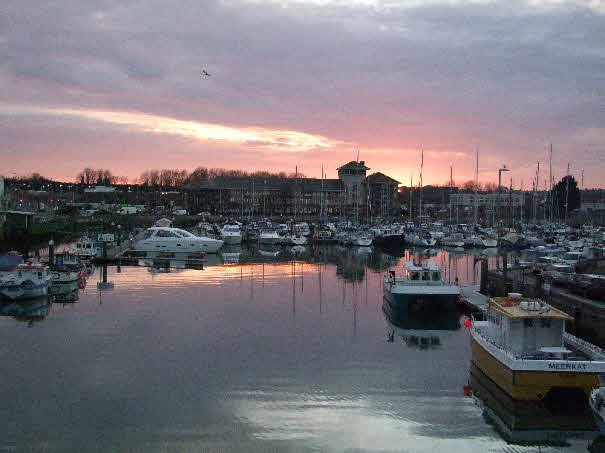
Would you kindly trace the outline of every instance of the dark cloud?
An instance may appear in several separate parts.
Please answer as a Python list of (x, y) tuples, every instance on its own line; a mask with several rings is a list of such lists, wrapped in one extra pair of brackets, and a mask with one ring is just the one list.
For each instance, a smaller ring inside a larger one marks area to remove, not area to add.
[[(329, 3), (321, 6), (302, 2), (266, 3), (254, 2), (182, 1), (177, 7), (166, 1), (155, 0), (147, 2), (37, 2), (28, 7), (21, 2), (8, 2), (0, 23), (0, 78), (13, 86), (0, 100), (118, 110), (134, 110), (166, 116), (237, 126), (256, 126), (304, 131), (354, 143), (363, 148), (414, 148), (468, 150), (479, 143), (486, 154), (499, 160), (500, 149), (519, 167), (525, 163), (529, 152), (543, 159), (547, 142), (554, 141), (561, 149), (561, 159), (582, 149), (603, 149), (605, 114), (605, 41), (603, 12), (578, 2), (566, 4), (513, 2), (433, 2), (396, 6)], [(202, 80), (200, 69), (206, 68), (213, 76)]]

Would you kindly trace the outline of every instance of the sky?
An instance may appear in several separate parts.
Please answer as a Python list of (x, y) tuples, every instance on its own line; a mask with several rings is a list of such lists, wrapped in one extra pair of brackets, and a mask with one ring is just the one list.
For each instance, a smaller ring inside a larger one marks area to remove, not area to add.
[(579, 180), (584, 170), (584, 186), (605, 188), (605, 1), (514, 0), (411, 0), (398, 2), (389, 0), (183, 0), (176, 2), (157, 0), (3, 0), (0, 12), (0, 173), (9, 176), (38, 172), (52, 178), (72, 181), (83, 167), (104, 168), (133, 179), (149, 168), (175, 168), (192, 170), (197, 166), (293, 172), (296, 167), (307, 176), (320, 177), (323, 167), (328, 178), (337, 177), (337, 167), (358, 157), (373, 171), (381, 171), (406, 185), (419, 183), (421, 149), (424, 153), (423, 184), (443, 184), (449, 181), (451, 165), (456, 183), (474, 179), (475, 149), (479, 149), (479, 180), (497, 181), (499, 168), (504, 164), (512, 170), (503, 177), (508, 186), (531, 188), (538, 160), (541, 164), (540, 187), (547, 183), (548, 146), (553, 145), (553, 174), (556, 181), (566, 174), (568, 162), (573, 175)]

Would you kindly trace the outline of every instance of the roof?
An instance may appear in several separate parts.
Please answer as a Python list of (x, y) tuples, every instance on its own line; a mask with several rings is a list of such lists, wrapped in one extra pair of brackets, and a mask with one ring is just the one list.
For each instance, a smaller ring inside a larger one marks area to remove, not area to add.
[(370, 168), (365, 166), (365, 161), (358, 161), (360, 162), (355, 161), (351, 161), (346, 164), (342, 165), (342, 166), (337, 168), (337, 170), (350, 168), (353, 169), (358, 169), (362, 168), (366, 170), (369, 170)]
[(497, 311), (512, 319), (540, 318), (541, 319), (559, 319), (573, 321), (574, 318), (563, 312), (549, 305), (540, 299), (523, 297), (495, 297), (488, 299), (488, 306)]
[(398, 185), (402, 183), (380, 172), (375, 172), (370, 175), (366, 178), (369, 183), (372, 184), (385, 183), (396, 184)]
[[(322, 179), (318, 178), (261, 178), (239, 177), (221, 177), (203, 181), (199, 183), (187, 185), (183, 188), (190, 190), (198, 190), (202, 191), (217, 190), (245, 190), (251, 193), (253, 184), (255, 191), (292, 192), (296, 190), (300, 192), (320, 192), (322, 189)], [(342, 182), (338, 179), (323, 179), (323, 191), (343, 191)]]

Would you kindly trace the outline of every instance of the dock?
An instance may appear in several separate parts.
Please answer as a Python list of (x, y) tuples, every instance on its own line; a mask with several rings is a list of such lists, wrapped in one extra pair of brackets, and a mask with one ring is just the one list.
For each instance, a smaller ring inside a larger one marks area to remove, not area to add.
[(464, 306), (467, 313), (476, 318), (483, 318), (487, 309), (487, 297), (479, 292), (480, 286), (478, 285), (472, 285), (470, 286), (464, 286), (460, 288), (463, 306)]

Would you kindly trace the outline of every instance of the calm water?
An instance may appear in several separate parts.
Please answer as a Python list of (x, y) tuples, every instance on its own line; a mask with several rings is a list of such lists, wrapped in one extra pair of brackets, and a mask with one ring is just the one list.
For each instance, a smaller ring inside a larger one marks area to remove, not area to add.
[[(400, 327), (389, 323), (382, 311), (381, 276), (401, 259), (375, 252), (323, 249), (312, 254), (302, 253), (297, 261), (274, 262), (285, 257), (257, 253), (240, 253), (240, 259), (258, 259), (264, 262), (220, 264), (221, 259), (202, 270), (137, 267), (108, 268), (108, 281), (115, 283), (113, 290), (98, 291), (99, 268), (84, 289), (66, 288), (74, 303), (32, 304), (29, 310), (0, 318), (2, 371), (0, 377), (2, 388), (0, 451), (125, 451), (129, 452), (268, 451), (366, 451), (429, 452), (462, 450), (466, 452), (605, 451), (596, 434), (561, 436), (566, 441), (541, 447), (507, 443), (481, 407), (481, 401), (464, 395), (463, 388), (471, 382), (469, 336), (466, 329), (450, 322), (428, 342), (409, 330), (415, 322)], [(473, 272), (472, 257), (441, 252), (431, 258), (447, 269), (446, 277), (471, 283), (478, 278)]]

